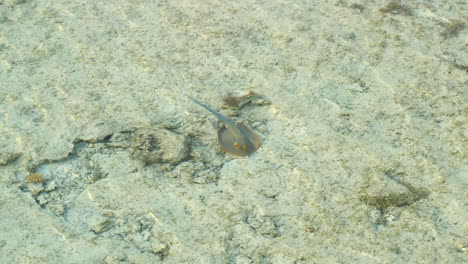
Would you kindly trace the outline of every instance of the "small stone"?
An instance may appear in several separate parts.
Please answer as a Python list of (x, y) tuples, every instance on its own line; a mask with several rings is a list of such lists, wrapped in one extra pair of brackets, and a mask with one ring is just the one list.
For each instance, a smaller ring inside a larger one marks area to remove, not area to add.
[(92, 218), (89, 224), (91, 229), (94, 233), (99, 234), (107, 231), (113, 227), (114, 225), (114, 221), (111, 219), (104, 216), (96, 216)]
[(215, 182), (218, 178), (218, 176), (213, 170), (207, 169), (209, 170), (200, 171), (202, 172), (197, 173), (191, 181), (194, 183), (203, 184)]
[(56, 181), (52, 181), (50, 182), (49, 182), (45, 188), (45, 191), (51, 191), (56, 189), (57, 185), (55, 182)]
[(48, 204), (49, 209), (56, 214), (56, 215), (61, 216), (65, 213), (65, 205), (60, 202), (52, 202)]
[(156, 239), (152, 242), (152, 252), (155, 254), (164, 256), (167, 255), (169, 250), (169, 246)]
[(45, 194), (40, 194), (36, 199), (37, 203), (41, 205), (43, 205), (47, 203), (50, 195), (47, 193), (43, 193)]
[(238, 91), (236, 92), (232, 92), (223, 97), (223, 108), (239, 109), (243, 107), (244, 105), (249, 103), (256, 94), (252, 91), (246, 91), (248, 92), (242, 91)]
[(2, 152), (4, 153), (0, 153), (0, 166), (4, 166), (11, 162), (12, 162), (17, 159), (20, 155), (20, 153), (8, 152)]
[(407, 184), (403, 184), (382, 173), (374, 173), (369, 180), (369, 186), (365, 189), (361, 199), (369, 204), (374, 206), (380, 210), (383, 210), (389, 207), (400, 207), (409, 205), (426, 196), (428, 192), (421, 190), (419, 190)]
[(254, 219), (250, 225), (258, 232), (263, 235), (274, 237), (278, 236), (276, 228), (271, 218), (267, 217), (259, 217), (255, 219)]
[(106, 264), (109, 263), (109, 264), (122, 262), (123, 261), (127, 259), (127, 258), (126, 254), (117, 250), (117, 251), (112, 252), (111, 255), (106, 256), (104, 260), (104, 261)]
[(130, 137), (128, 133), (114, 133), (109, 140), (109, 141), (107, 144), (108, 147), (119, 147), (124, 148), (128, 147)]
[(28, 188), (32, 195), (36, 195), (44, 191), (45, 189), (43, 184), (41, 183), (28, 183)]

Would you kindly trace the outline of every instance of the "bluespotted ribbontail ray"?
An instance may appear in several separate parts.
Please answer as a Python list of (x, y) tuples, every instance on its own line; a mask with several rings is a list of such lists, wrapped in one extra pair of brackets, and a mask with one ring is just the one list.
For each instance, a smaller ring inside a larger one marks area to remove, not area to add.
[(247, 156), (254, 152), (259, 148), (260, 144), (260, 137), (252, 130), (241, 122), (236, 124), (223, 115), (217, 112), (212, 109), (189, 95), (185, 95), (197, 104), (201, 106), (210, 112), (226, 124), (227, 125), (218, 130), (218, 140), (223, 150), (228, 153), (238, 156)]

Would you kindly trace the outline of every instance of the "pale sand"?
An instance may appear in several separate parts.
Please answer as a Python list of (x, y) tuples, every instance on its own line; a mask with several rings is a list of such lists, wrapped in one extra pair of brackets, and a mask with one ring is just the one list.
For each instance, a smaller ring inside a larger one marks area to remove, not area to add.
[[(145, 1), (0, 1), (0, 263), (388, 263), (467, 263), (466, 210), (467, 171), (466, 140), (467, 52), (467, 29), (461, 21), (468, 21), (464, 1), (406, 1), (400, 6), (384, 1), (367, 1), (361, 5), (348, 1)], [(262, 135), (262, 147), (248, 158), (235, 158), (220, 151), (215, 134), (221, 123), (181, 94), (187, 93), (238, 121), (243, 121)], [(248, 104), (237, 112), (220, 108), (225, 94), (252, 90), (269, 105)], [(26, 182), (30, 173), (41, 173), (44, 183)]]

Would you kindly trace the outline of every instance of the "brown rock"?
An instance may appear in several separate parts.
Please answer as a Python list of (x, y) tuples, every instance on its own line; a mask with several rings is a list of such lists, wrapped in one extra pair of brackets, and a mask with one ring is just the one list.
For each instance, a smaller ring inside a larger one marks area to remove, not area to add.
[(164, 163), (177, 164), (184, 160), (187, 156), (189, 152), (188, 141), (187, 137), (165, 129), (151, 128), (136, 130), (132, 137), (132, 144), (131, 144), (133, 152), (136, 157), (142, 159), (147, 165), (160, 162)]

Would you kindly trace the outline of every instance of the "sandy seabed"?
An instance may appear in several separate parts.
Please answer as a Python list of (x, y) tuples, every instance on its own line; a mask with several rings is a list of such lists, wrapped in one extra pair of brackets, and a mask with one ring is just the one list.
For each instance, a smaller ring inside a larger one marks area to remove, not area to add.
[[(468, 263), (466, 191), (468, 187), (467, 134), (467, 4), (462, 1), (282, 1), (60, 1), (0, 0), (0, 263), (272, 263), (279, 264), (336, 263)], [(237, 122), (243, 122), (261, 135), (262, 146), (249, 157), (236, 157), (222, 152), (215, 135), (222, 124), (215, 117), (189, 100), (183, 93), (191, 95)]]

